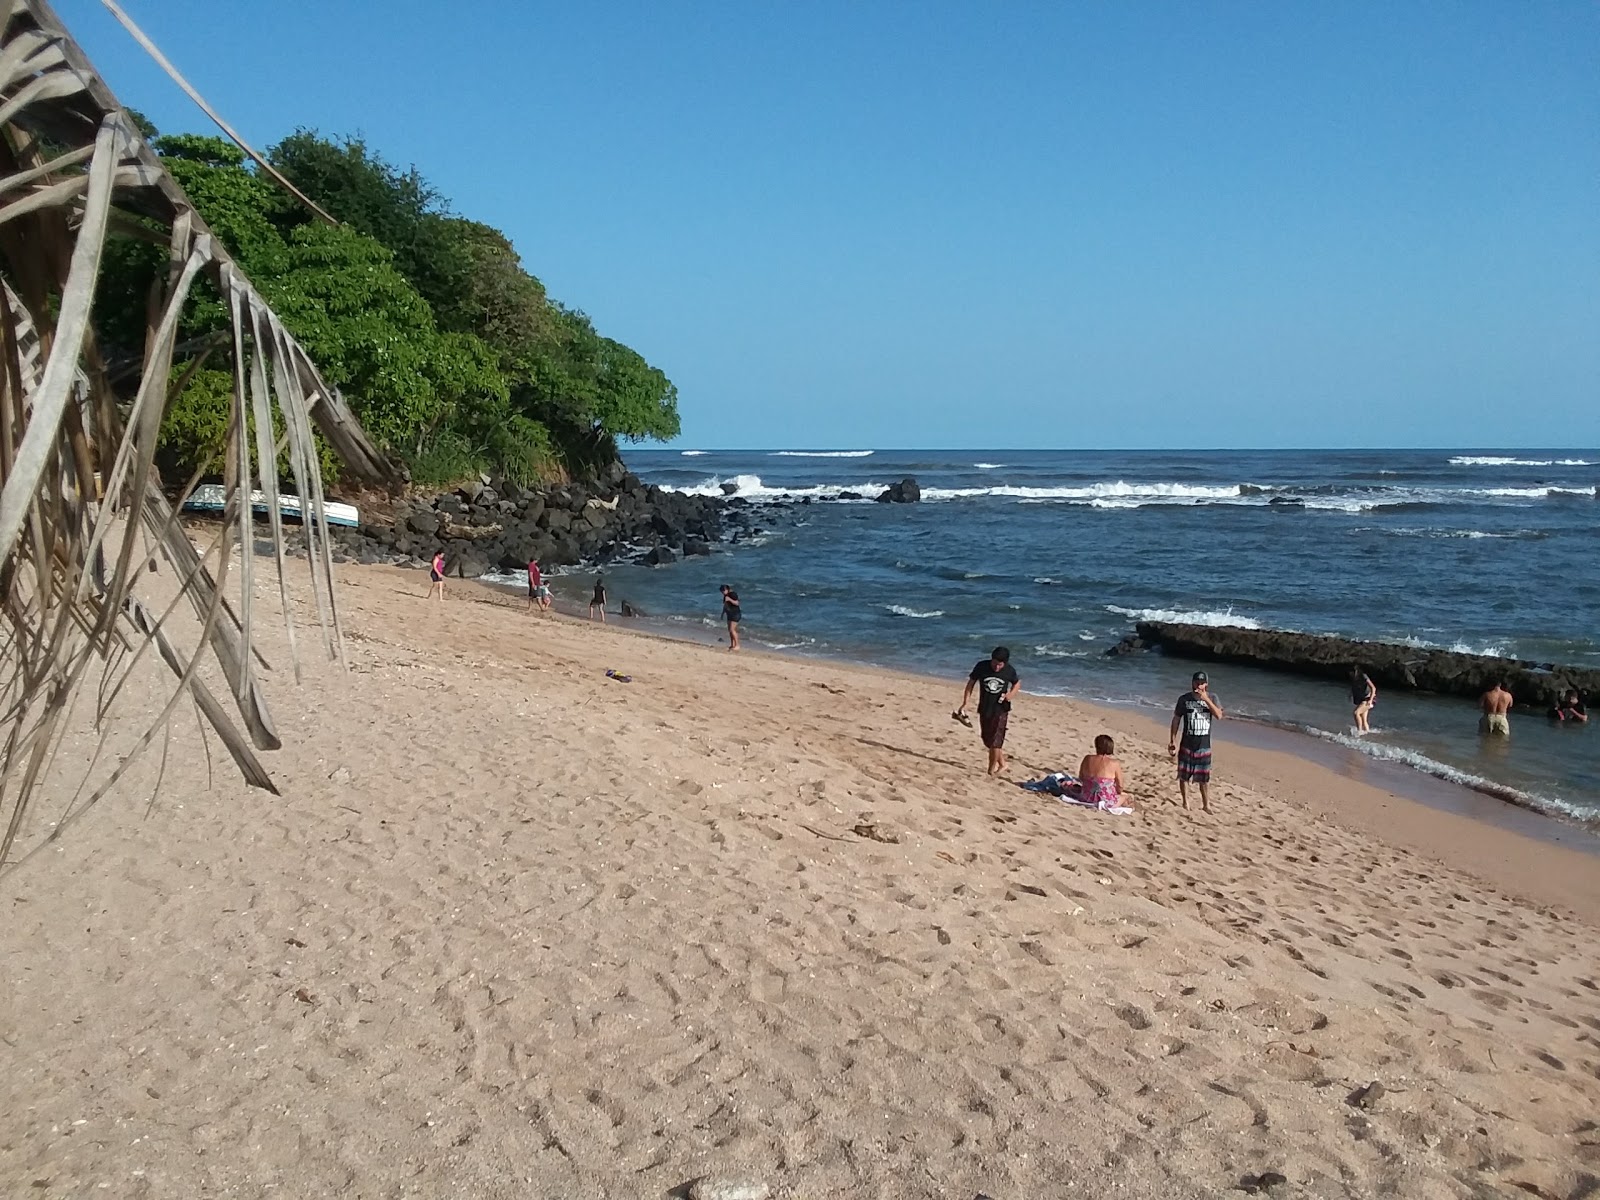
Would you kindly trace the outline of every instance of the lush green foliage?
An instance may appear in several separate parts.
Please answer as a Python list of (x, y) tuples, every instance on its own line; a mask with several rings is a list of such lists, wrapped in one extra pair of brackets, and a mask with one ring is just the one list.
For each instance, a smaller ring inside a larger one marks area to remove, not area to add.
[[(585, 315), (550, 299), (501, 231), (455, 216), (416, 171), (401, 172), (354, 140), (335, 143), (301, 130), (270, 152), (275, 166), (343, 224), (329, 228), (221, 139), (194, 135), (155, 137), (152, 142), (204, 217), (380, 444), (409, 463), (418, 482), (445, 483), (485, 470), (526, 482), (561, 468), (578, 475), (615, 457), (617, 439), (669, 438), (678, 432), (675, 386), (633, 349), (599, 334)], [(142, 345), (150, 287), (166, 264), (160, 247), (119, 237), (108, 248), (96, 327), (110, 362), (135, 360)], [(208, 358), (162, 426), (165, 462), (176, 471), (202, 466), (227, 425), (231, 387), (226, 339), (215, 339)], [(210, 288), (199, 286), (186, 314), (183, 336), (192, 355), (228, 326), (222, 305)]]

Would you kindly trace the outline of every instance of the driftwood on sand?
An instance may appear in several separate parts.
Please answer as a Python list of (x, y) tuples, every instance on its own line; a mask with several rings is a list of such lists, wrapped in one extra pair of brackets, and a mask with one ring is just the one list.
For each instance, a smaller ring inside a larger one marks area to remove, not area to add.
[[(253, 554), (241, 554), (229, 579), (234, 550), (252, 538), (251, 489), (297, 494), (305, 514), (320, 645), (337, 656), (338, 630), (314, 429), (336, 452), (353, 482), (390, 487), (401, 478), (205, 224), (45, 0), (0, 0), (0, 607), (0, 871), (9, 865), (32, 798), (54, 767), (54, 749), (75, 698), (92, 691), (97, 723), (113, 710), (129, 672), (151, 662), (170, 672), (170, 698), (127, 756), (53, 817), (52, 838), (100, 798), (156, 738), (179, 705), (191, 699), (250, 784), (272, 786), (256, 752), (278, 748), (252, 649)], [(179, 526), (154, 462), (162, 417), (187, 378), (172, 379), (184, 303), (198, 279), (208, 279), (231, 313), (231, 342), (220, 350), (235, 376), (230, 424), (215, 461), (231, 497), (215, 544), (202, 557)], [(106, 240), (114, 230), (160, 241), (168, 248), (168, 272), (149, 297), (144, 354), (132, 399), (114, 394), (90, 324)], [(146, 565), (160, 562), (175, 593), (155, 601), (135, 588)], [(268, 513), (285, 620), (290, 619), (283, 574), (290, 566), (274, 505)], [(227, 698), (207, 686), (200, 669), (207, 663), (227, 683)], [(279, 479), (278, 455), (287, 456), (289, 479)]]

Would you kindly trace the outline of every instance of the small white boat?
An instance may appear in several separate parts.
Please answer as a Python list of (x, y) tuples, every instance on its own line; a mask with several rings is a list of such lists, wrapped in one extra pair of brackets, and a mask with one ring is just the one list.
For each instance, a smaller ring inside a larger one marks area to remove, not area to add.
[[(219, 513), (225, 509), (226, 489), (221, 484), (203, 484), (197, 486), (183, 507), (185, 511)], [(355, 527), (359, 526), (359, 513), (356, 506), (325, 500), (324, 511), (328, 525)], [(295, 495), (280, 494), (277, 498), (278, 512), (285, 519), (301, 523), (302, 515), (300, 500)], [(268, 511), (268, 501), (265, 493), (258, 490), (251, 493), (252, 508), (258, 514), (265, 515)]]

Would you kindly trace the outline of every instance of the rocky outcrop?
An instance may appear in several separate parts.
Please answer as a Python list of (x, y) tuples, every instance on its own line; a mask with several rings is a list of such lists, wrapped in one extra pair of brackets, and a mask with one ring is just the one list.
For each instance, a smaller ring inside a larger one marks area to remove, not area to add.
[(1278, 631), (1140, 621), (1133, 636), (1107, 653), (1124, 653), (1150, 646), (1176, 656), (1204, 661), (1232, 663), (1344, 681), (1353, 663), (1361, 665), (1379, 687), (1477, 697), (1499, 680), (1512, 692), (1518, 705), (1546, 709), (1568, 688), (1575, 688), (1585, 695), (1600, 694), (1600, 671), (1396, 644)]
[(439, 550), (445, 553), (447, 575), (472, 578), (492, 571), (519, 572), (531, 558), (548, 567), (617, 562), (670, 563), (685, 555), (706, 555), (715, 544), (738, 541), (761, 530), (755, 521), (760, 510), (716, 497), (688, 495), (645, 484), (617, 463), (594, 481), (530, 489), (502, 480), (478, 479), (447, 493), (402, 501), (388, 518), (366, 522), (359, 530), (334, 529), (339, 558), (367, 563), (425, 563)]
[(875, 498), (878, 503), (913, 503), (921, 500), (921, 491), (920, 486), (914, 478), (908, 477), (888, 487)]

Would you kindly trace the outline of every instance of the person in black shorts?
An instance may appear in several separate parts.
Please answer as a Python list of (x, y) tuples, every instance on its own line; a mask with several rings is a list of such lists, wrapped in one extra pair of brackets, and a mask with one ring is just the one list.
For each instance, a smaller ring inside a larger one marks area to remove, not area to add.
[(994, 649), (989, 657), (974, 665), (964, 690), (962, 700), (955, 715), (962, 718), (975, 689), (978, 693), (978, 710), (982, 740), (988, 751), (988, 775), (997, 776), (1005, 771), (1007, 764), (1003, 749), (1012, 700), (1021, 687), (1017, 671), (1009, 664), (1009, 649), (1000, 645)]
[(596, 576), (594, 592), (589, 605), (589, 619), (594, 620), (598, 612), (598, 618), (602, 623), (606, 623), (606, 616), (607, 594), (604, 582), (603, 576)]
[(720, 590), (723, 603), (722, 616), (727, 625), (729, 637), (729, 650), (734, 653), (740, 649), (738, 626), (742, 618), (742, 611), (739, 596), (728, 584), (722, 584)]
[(1169, 756), (1175, 757), (1182, 807), (1188, 808), (1188, 783), (1198, 784), (1202, 811), (1210, 813), (1208, 789), (1211, 776), (1211, 727), (1213, 721), (1222, 719), (1224, 715), (1222, 708), (1209, 691), (1208, 677), (1205, 672), (1196, 672), (1192, 678), (1191, 690), (1180, 696), (1175, 707), (1169, 734)]

